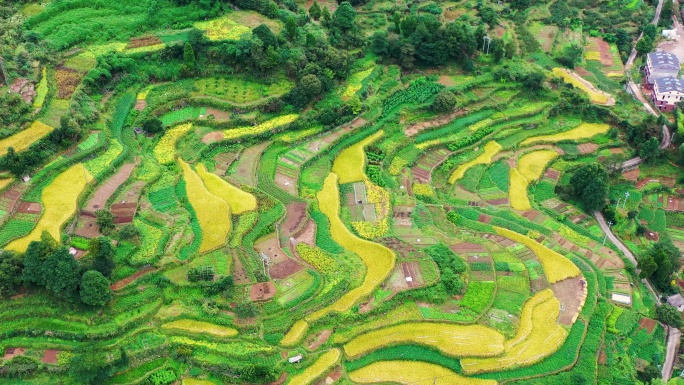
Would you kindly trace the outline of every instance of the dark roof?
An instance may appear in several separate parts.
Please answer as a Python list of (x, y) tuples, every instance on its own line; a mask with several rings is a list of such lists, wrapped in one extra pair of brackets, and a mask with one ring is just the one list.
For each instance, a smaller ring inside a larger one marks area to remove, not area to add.
[(664, 52), (653, 52), (648, 54), (649, 59), (653, 66), (672, 66), (678, 69), (680, 65), (679, 61), (676, 55)]
[(667, 77), (663, 78), (655, 79), (655, 80), (659, 93), (670, 92), (674, 91), (684, 93), (684, 81), (680, 79), (672, 77)]

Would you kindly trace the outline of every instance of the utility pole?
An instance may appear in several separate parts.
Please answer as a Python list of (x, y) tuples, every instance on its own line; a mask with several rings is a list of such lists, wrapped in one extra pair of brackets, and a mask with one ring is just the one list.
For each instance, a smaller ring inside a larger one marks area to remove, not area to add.
[(625, 199), (623, 203), (623, 211), (625, 208), (626, 202), (630, 195), (629, 191), (625, 192)]
[(608, 224), (609, 229), (608, 230), (605, 234), (604, 239), (602, 244), (605, 245), (605, 243), (607, 236), (608, 231), (610, 231), (610, 228), (612, 225), (613, 224), (612, 221), (609, 221)]
[[(483, 53), (488, 54), (489, 54), (491, 39), (489, 36), (485, 35), (483, 38), (483, 47), (482, 49)], [(485, 49), (486, 46), (486, 51)]]

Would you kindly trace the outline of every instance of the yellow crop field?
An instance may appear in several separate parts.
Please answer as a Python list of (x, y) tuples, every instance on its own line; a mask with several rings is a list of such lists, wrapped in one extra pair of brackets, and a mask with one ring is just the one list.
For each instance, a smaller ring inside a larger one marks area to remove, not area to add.
[(186, 331), (191, 333), (206, 334), (216, 337), (232, 337), (238, 334), (238, 330), (231, 328), (206, 322), (184, 319), (186, 320), (177, 320), (162, 325), (163, 330), (164, 329)]
[(530, 238), (510, 230), (498, 227), (494, 227), (495, 231), (500, 235), (526, 246), (533, 251), (541, 262), (545, 275), (550, 283), (554, 283), (562, 280), (580, 275), (579, 269), (571, 261), (560, 254), (552, 250)]
[(375, 330), (358, 336), (347, 343), (344, 347), (345, 354), (350, 357), (357, 357), (378, 349), (384, 347), (401, 344), (415, 344), (428, 346), (452, 357), (487, 357), (499, 355), (504, 352), (504, 336), (496, 330), (480, 325), (459, 325), (442, 323), (412, 322)]
[(358, 182), (365, 180), (366, 178), (364, 167), (366, 162), (364, 148), (369, 145), (382, 136), (385, 133), (381, 130), (372, 135), (340, 152), (340, 153), (335, 160), (332, 167), (332, 172), (338, 175), (340, 184)]
[(364, 279), (360, 286), (347, 292), (334, 303), (307, 316), (306, 320), (310, 322), (314, 321), (333, 311), (342, 312), (349, 310), (359, 300), (369, 295), (381, 283), (385, 280), (394, 267), (395, 255), (393, 251), (382, 245), (359, 238), (350, 232), (339, 217), (340, 208), (339, 193), (336, 173), (330, 173), (324, 182), (322, 190), (317, 194), (320, 210), (324, 213), (330, 222), (330, 228), (332, 235), (332, 239), (343, 247), (359, 256), (366, 268)]
[(154, 149), (153, 152), (157, 160), (161, 164), (168, 164), (173, 162), (176, 150), (175, 147), (177, 140), (188, 132), (192, 127), (192, 123), (187, 123), (175, 127), (166, 131)]
[(182, 385), (217, 385), (213, 382), (208, 380), (201, 379), (198, 379), (186, 377), (182, 381)]
[(347, 83), (348, 84), (342, 96), (343, 99), (346, 100), (350, 98), (357, 92), (362, 88), (362, 81), (372, 73), (374, 67), (371, 67), (366, 70), (361, 71), (353, 74), (348, 78)]
[(553, 74), (558, 77), (562, 78), (565, 82), (570, 84), (586, 93), (589, 97), (592, 103), (601, 104), (606, 104), (608, 101), (608, 97), (606, 94), (597, 92), (589, 87), (585, 84), (574, 77), (563, 69), (558, 67), (553, 69)]
[(536, 306), (548, 300), (554, 296), (552, 289), (546, 289), (539, 292), (525, 302), (524, 306), (521, 313), (519, 325), (515, 335), (512, 339), (505, 342), (505, 350), (508, 351), (514, 346), (526, 339), (531, 333), (533, 328), (533, 324), (532, 320), (533, 312)]
[(545, 169), (547, 164), (558, 156), (558, 152), (551, 150), (540, 150), (525, 154), (518, 159), (517, 167), (520, 173), (530, 182), (535, 181), (540, 178)]
[(528, 180), (515, 168), (511, 168), (509, 172), (509, 199), (512, 209), (523, 211), (531, 209), (531, 207), (527, 193)]
[(43, 67), (42, 71), (42, 75), (41, 79), (36, 88), (36, 97), (33, 103), (33, 108), (42, 108), (48, 92), (48, 82), (46, 70), (46, 67)]
[(528, 316), (531, 312), (531, 319), (521, 320), (521, 324), (525, 324), (527, 334), (523, 339), (516, 338), (506, 345), (506, 354), (493, 358), (466, 358), (461, 361), (464, 373), (469, 374), (504, 370), (533, 364), (554, 353), (564, 342), (568, 334), (566, 330), (556, 322), (560, 312), (560, 302), (552, 295), (541, 302), (530, 304), (526, 303), (525, 308), (533, 306), (532, 311), (525, 309), (523, 316)]
[(59, 175), (42, 191), (41, 200), (44, 208), (43, 213), (35, 228), (29, 234), (10, 243), (6, 249), (24, 253), (31, 241), (40, 240), (43, 231), (47, 231), (55, 240), (60, 241), (61, 239), (60, 232), (61, 228), (67, 221), (71, 217), (75, 214), (77, 208), (78, 198), (85, 188), (87, 183), (85, 179), (92, 180), (92, 177), (85, 168), (81, 162), (74, 165)]
[(280, 344), (287, 347), (292, 346), (299, 342), (303, 337), (309, 327), (309, 323), (304, 320), (298, 320), (290, 329), (286, 335), (281, 339)]
[(502, 150), (502, 146), (494, 141), (492, 141), (487, 143), (484, 147), (484, 152), (474, 159), (466, 163), (460, 165), (451, 175), (449, 179), (449, 183), (452, 184), (461, 179), (470, 168), (476, 165), (483, 164), (489, 164), (494, 156)]
[(0, 140), (0, 156), (4, 156), (10, 147), (14, 148), (15, 152), (19, 152), (27, 149), (34, 143), (48, 134), (53, 131), (53, 128), (39, 121), (34, 121), (30, 127), (4, 139)]
[(204, 185), (198, 174), (190, 168), (190, 166), (181, 160), (179, 160), (183, 173), (186, 184), (186, 188), (189, 202), (194, 210), (202, 231), (202, 241), (199, 251), (202, 252), (214, 249), (226, 242), (226, 238), (231, 229), (230, 207), (226, 201), (210, 193)]
[(570, 130), (555, 134), (538, 136), (529, 138), (522, 141), (520, 145), (522, 146), (540, 142), (549, 143), (554, 143), (566, 140), (579, 140), (588, 139), (596, 135), (605, 133), (609, 130), (610, 126), (606, 124), (588, 123), (583, 123), (578, 126)]
[(433, 364), (417, 361), (378, 361), (350, 373), (349, 378), (355, 383), (369, 384), (374, 383), (395, 383), (409, 385), (496, 385), (498, 381), (464, 377), (443, 367)]
[(584, 56), (586, 60), (589, 60), (600, 61), (600, 52), (596, 51), (587, 51)]
[(288, 114), (271, 119), (255, 126), (246, 126), (229, 129), (224, 131), (224, 139), (237, 139), (246, 136), (258, 135), (279, 127), (289, 124), (295, 121), (300, 116), (297, 114)]
[(232, 20), (226, 16), (212, 20), (193, 23), (197, 29), (204, 31), (206, 36), (210, 40), (239, 40), (243, 34), (251, 34), (251, 29)]
[(0, 179), (0, 190), (2, 190), (10, 184), (13, 180), (14, 179), (8, 178), (6, 179)]
[(201, 178), (209, 192), (227, 202), (231, 209), (232, 214), (238, 215), (246, 212), (255, 210), (257, 207), (257, 200), (253, 195), (234, 186), (213, 173), (209, 173), (203, 164), (199, 164), (197, 167), (197, 173)]
[(291, 377), (287, 384), (290, 385), (306, 385), (310, 384), (323, 375), (339, 361), (341, 354), (339, 349), (332, 349), (322, 355), (310, 366), (300, 373)]

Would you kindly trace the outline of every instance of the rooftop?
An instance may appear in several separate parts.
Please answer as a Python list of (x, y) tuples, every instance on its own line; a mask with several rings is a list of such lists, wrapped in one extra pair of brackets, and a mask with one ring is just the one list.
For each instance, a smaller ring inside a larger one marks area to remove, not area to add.
[(659, 93), (670, 92), (677, 92), (684, 93), (684, 81), (680, 79), (672, 77), (667, 77), (663, 78), (655, 79), (656, 86)]
[(676, 55), (664, 52), (652, 52), (647, 55), (649, 59), (653, 66), (671, 65), (674, 67), (679, 68), (680, 64), (678, 59)]

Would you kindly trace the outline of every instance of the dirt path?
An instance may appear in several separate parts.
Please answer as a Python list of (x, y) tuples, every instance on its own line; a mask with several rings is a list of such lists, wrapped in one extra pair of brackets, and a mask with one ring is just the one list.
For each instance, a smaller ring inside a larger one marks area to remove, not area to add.
[(605, 96), (608, 98), (606, 103), (593, 103), (596, 104), (608, 106), (615, 106), (615, 99), (608, 93), (597, 88), (590, 82), (583, 78), (575, 72), (567, 69), (563, 69), (566, 73), (592, 91)]
[(262, 152), (272, 143), (269, 141), (265, 141), (259, 145), (247, 148), (240, 155), (236, 162), (238, 163), (234, 174), (230, 175), (234, 179), (249, 186), (256, 186), (257, 182), (257, 168)]

